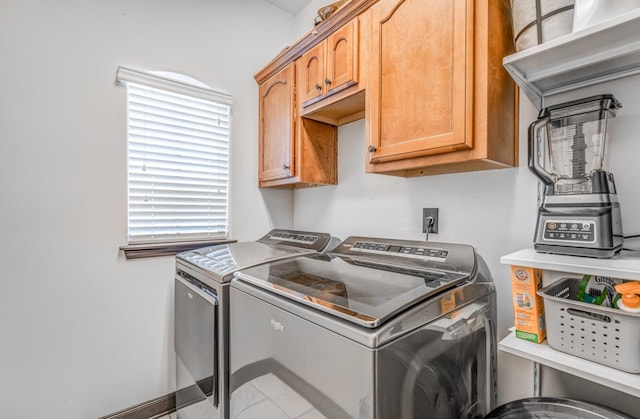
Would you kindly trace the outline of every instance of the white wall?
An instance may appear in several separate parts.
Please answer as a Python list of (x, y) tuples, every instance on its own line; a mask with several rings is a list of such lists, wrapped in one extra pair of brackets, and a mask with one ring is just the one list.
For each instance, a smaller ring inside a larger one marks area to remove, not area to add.
[(257, 189), (257, 87), (253, 77), (293, 36), (293, 17), (261, 0), (102, 0), (1, 0), (0, 5), (0, 242), (0, 418), (95, 418), (174, 391), (173, 313), (173, 256), (127, 262), (117, 249), (126, 242), (126, 165), (125, 88), (114, 83), (118, 65), (150, 70), (168, 70), (184, 73), (233, 96), (232, 189), (232, 238), (254, 239), (275, 225), (286, 228), (292, 224), (292, 192)]
[[(294, 193), (294, 228), (331, 232), (341, 239), (354, 235), (423, 240), (422, 225), (422, 207), (438, 207), (440, 219), (439, 234), (429, 236), (429, 240), (466, 243), (475, 246), (487, 262), (496, 282), (498, 301), (498, 335), (502, 338), (513, 323), (509, 267), (499, 263), (501, 256), (532, 245), (537, 211), (538, 182), (527, 166), (527, 127), (537, 116), (537, 110), (523, 94), (520, 103), (519, 167), (499, 170), (410, 178), (365, 173), (366, 138), (364, 120), (340, 127), (338, 133), (338, 185), (298, 190)], [(625, 235), (640, 233), (640, 195), (638, 189), (640, 142), (637, 134), (640, 129), (640, 78), (635, 77), (585, 89), (548, 100), (547, 105), (597, 94), (613, 93), (624, 105), (610, 125), (610, 166), (615, 175), (622, 211)], [(528, 377), (530, 365), (501, 356), (500, 368), (499, 398), (502, 403), (518, 398), (530, 396), (530, 381), (522, 379), (523, 374)], [(323, 2), (316, 0), (297, 16), (297, 30), (301, 32)], [(554, 395), (553, 379), (543, 390), (543, 395)], [(575, 397), (598, 400), (598, 395), (578, 393)], [(640, 249), (640, 240), (626, 242), (627, 246)], [(607, 404), (608, 400), (601, 397), (601, 403)]]

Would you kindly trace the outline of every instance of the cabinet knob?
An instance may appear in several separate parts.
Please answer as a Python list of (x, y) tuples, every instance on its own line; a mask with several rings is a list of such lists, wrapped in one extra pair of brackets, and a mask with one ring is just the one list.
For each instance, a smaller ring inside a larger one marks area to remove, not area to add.
[(368, 151), (372, 153), (377, 151), (377, 148), (375, 146), (371, 145), (369, 145), (368, 150)]
[(321, 90), (322, 88), (323, 87), (319, 84), (316, 84), (315, 87), (317, 90)]
[(290, 168), (290, 166), (286, 164), (283, 165), (283, 170), (288, 171)]
[(325, 84), (327, 85), (331, 85), (332, 83), (332, 81), (328, 78), (325, 79)]

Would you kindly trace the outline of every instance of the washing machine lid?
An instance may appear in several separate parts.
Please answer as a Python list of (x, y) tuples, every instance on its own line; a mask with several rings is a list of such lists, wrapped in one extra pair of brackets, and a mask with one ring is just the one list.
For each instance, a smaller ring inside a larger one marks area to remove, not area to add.
[[(238, 271), (235, 275), (239, 280), (330, 314), (369, 328), (377, 327), (398, 313), (461, 283), (472, 280), (472, 275), (475, 271), (475, 252), (471, 246), (436, 243), (399, 241), (395, 240), (363, 238), (348, 238), (328, 255), (316, 254), (266, 264), (252, 268)], [(352, 249), (357, 245), (356, 249), (371, 246), (372, 253)], [(457, 266), (449, 264), (451, 260), (459, 262)], [(414, 250), (421, 247), (417, 256)]]
[(226, 282), (230, 281), (234, 272), (263, 263), (325, 250), (331, 244), (331, 235), (324, 233), (318, 233), (290, 230), (275, 229), (271, 231), (257, 241), (240, 242), (210, 246), (177, 254), (176, 257), (179, 262), (195, 266), (202, 273), (219, 282)]

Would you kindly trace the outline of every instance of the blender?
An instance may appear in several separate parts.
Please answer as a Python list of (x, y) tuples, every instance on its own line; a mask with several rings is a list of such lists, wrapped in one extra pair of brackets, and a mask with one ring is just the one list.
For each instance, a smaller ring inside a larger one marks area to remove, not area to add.
[(613, 257), (622, 248), (623, 238), (620, 209), (612, 173), (607, 171), (606, 160), (607, 120), (615, 116), (621, 105), (613, 95), (600, 95), (548, 107), (541, 110), (537, 120), (529, 127), (529, 169), (544, 183), (544, 194), (539, 211), (533, 246), (537, 252), (603, 258)]

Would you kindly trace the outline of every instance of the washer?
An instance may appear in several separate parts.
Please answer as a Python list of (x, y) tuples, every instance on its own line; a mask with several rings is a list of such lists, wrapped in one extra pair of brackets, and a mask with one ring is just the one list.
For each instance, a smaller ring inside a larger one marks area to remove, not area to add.
[(496, 390), (495, 288), (484, 260), (468, 245), (358, 237), (349, 237), (331, 252), (270, 263), (237, 272), (230, 288), (230, 356), (231, 419), (272, 418), (382, 419), (447, 418), (482, 418), (495, 406)]
[(264, 263), (324, 251), (340, 242), (324, 233), (275, 229), (256, 241), (251, 241), (212, 246), (181, 253), (176, 256), (174, 339), (176, 355), (176, 410), (179, 418), (216, 419), (228, 419), (229, 379), (228, 375), (229, 283), (235, 271)]

